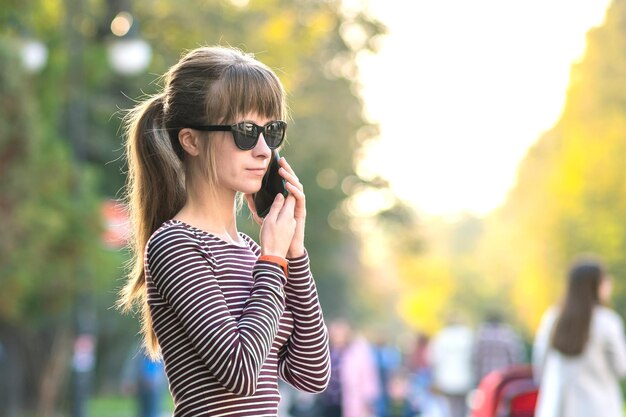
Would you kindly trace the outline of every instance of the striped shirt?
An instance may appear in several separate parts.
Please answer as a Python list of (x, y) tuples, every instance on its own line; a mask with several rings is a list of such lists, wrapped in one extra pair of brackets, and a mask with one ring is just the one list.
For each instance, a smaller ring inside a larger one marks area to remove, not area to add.
[(245, 246), (232, 245), (213, 235), (177, 220), (171, 220), (164, 223), (151, 237), (146, 248), (145, 267), (149, 307), (175, 406), (174, 417), (209, 416), (277, 416), (279, 403), (278, 377), (300, 390), (316, 393), (325, 390), (330, 374), (328, 337), (307, 255), (289, 260), (289, 279), (279, 265), (258, 259), (261, 248), (249, 237), (241, 233)]

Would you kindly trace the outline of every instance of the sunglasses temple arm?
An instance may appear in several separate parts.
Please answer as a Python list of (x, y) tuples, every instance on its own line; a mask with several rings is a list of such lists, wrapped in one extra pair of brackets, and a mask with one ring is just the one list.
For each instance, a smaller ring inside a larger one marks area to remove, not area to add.
[(202, 125), (198, 126), (189, 126), (189, 128), (202, 131), (231, 131), (233, 130), (232, 126), (212, 125)]

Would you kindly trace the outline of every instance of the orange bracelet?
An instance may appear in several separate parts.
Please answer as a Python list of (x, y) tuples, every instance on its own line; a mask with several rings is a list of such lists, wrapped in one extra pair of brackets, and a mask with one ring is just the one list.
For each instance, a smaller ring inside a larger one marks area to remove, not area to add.
[(258, 260), (266, 261), (277, 264), (282, 267), (286, 278), (288, 275), (288, 263), (286, 259), (278, 256), (268, 255), (261, 255)]

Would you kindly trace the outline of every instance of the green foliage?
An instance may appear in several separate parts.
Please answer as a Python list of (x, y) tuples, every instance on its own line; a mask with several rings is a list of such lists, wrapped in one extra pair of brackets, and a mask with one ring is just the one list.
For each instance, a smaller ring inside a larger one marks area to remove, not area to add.
[[(350, 229), (342, 203), (355, 190), (348, 185), (357, 177), (354, 166), (357, 149), (376, 133), (362, 117), (362, 102), (358, 99), (355, 60), (360, 51), (371, 48), (384, 28), (373, 19), (358, 13), (342, 13), (340, 0), (275, 0), (253, 1), (242, 7), (226, 0), (133, 1), (131, 10), (140, 26), (140, 34), (153, 48), (152, 64), (145, 74), (128, 78), (114, 73), (107, 60), (107, 45), (113, 41), (109, 28), (111, 18), (131, 2), (92, 0), (37, 0), (28, 2), (9, 1), (0, 11), (0, 172), (0, 211), (6, 220), (0, 240), (0, 291), (5, 301), (0, 304), (0, 322), (7, 321), (36, 333), (25, 339), (50, 340), (37, 337), (37, 330), (46, 327), (51, 338), (59, 328), (75, 326), (71, 319), (76, 299), (90, 294), (89, 314), (98, 313), (98, 385), (107, 385), (102, 376), (113, 379), (137, 329), (137, 320), (110, 309), (120, 284), (124, 255), (101, 246), (102, 223), (99, 210), (102, 198), (118, 197), (126, 176), (121, 161), (120, 110), (131, 108), (136, 100), (157, 90), (157, 76), (177, 61), (183, 51), (207, 44), (228, 44), (252, 53), (276, 70), (288, 90), (292, 118), (283, 154), (293, 166), (307, 191), (307, 246), (326, 315), (349, 314), (369, 308), (349, 295), (362, 286), (357, 237)], [(19, 68), (16, 41), (26, 35), (45, 40), (49, 53), (47, 65), (41, 73), (26, 76)], [(69, 105), (78, 103), (84, 114), (84, 132), (75, 138), (68, 114)], [(249, 222), (244, 208), (241, 218), (245, 231), (255, 237), (259, 230)], [(347, 28), (363, 36), (343, 39)], [(41, 373), (45, 364), (45, 358), (34, 361)]]
[(100, 198), (96, 190), (96, 173), (75, 164), (66, 142), (44, 124), (40, 125), (33, 123), (38, 113), (31, 97), (32, 93), (22, 73), (12, 70), (18, 62), (13, 41), (5, 40), (1, 43), (2, 64), (0, 100), (3, 120), (0, 132), (0, 151), (3, 156), (3, 181), (1, 187), (3, 217), (9, 220), (0, 239), (0, 264), (3, 278), (0, 282), (0, 290), (6, 297), (0, 308), (0, 318), (4, 320), (31, 323), (66, 315), (77, 293), (89, 289), (92, 284), (109, 280), (114, 271), (110, 257), (100, 243), (102, 227), (99, 205)]
[[(25, 89), (26, 83), (23, 77), (11, 70), (11, 64), (17, 61), (17, 46), (4, 40), (0, 44), (0, 109), (0, 165), (2, 181), (0, 188), (0, 207), (3, 218), (8, 219), (20, 209), (20, 196), (29, 193), (26, 177), (29, 169), (26, 163), (32, 151), (32, 129), (29, 122), (33, 112), (32, 102), (22, 93)], [(5, 222), (5, 232), (0, 237), (0, 267), (4, 278), (0, 283), (4, 294), (8, 294), (8, 299), (14, 299), (13, 294), (20, 291), (23, 286), (22, 279), (7, 280), (8, 276), (17, 274), (19, 267), (12, 262), (21, 245), (18, 239), (21, 234), (20, 225), (13, 221)], [(8, 315), (18, 307), (9, 303), (1, 303), (2, 315)]]
[[(0, 293), (4, 294), (0, 308), (0, 337), (9, 347), (9, 361), (17, 363), (12, 369), (28, 370), (12, 392), (28, 402), (27, 407), (33, 409), (40, 400), (39, 411), (50, 410), (57, 395), (47, 388), (45, 398), (38, 397), (41, 381), (55, 381), (54, 390), (61, 390), (65, 384), (67, 349), (59, 350), (58, 346), (71, 345), (71, 337), (77, 323), (85, 323), (93, 329), (94, 307), (88, 304), (94, 299), (88, 296), (109, 287), (117, 275), (120, 258), (102, 244), (103, 221), (100, 214), (102, 197), (98, 190), (99, 172), (78, 160), (58, 126), (62, 120), (55, 120), (50, 116), (63, 114), (63, 96), (57, 95), (50, 111), (38, 111), (47, 100), (34, 100), (36, 93), (35, 75), (28, 75), (22, 70), (17, 37), (0, 37), (0, 165), (2, 180), (0, 184), (0, 213), (4, 219), (3, 232), (0, 236)], [(19, 350), (21, 355), (10, 356)], [(19, 385), (21, 380), (28, 389)], [(49, 73), (57, 73), (53, 67)]]

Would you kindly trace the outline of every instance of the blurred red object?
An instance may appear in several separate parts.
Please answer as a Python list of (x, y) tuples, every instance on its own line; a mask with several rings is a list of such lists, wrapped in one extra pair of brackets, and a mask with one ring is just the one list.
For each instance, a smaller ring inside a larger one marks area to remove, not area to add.
[(115, 200), (105, 200), (102, 205), (102, 215), (105, 222), (105, 229), (103, 235), (103, 240), (106, 246), (115, 249), (120, 249), (126, 245), (130, 236), (130, 221), (127, 206), (120, 202)]
[(481, 380), (472, 402), (472, 417), (533, 417), (538, 393), (538, 387), (534, 381), (531, 365), (520, 365), (491, 372)]

